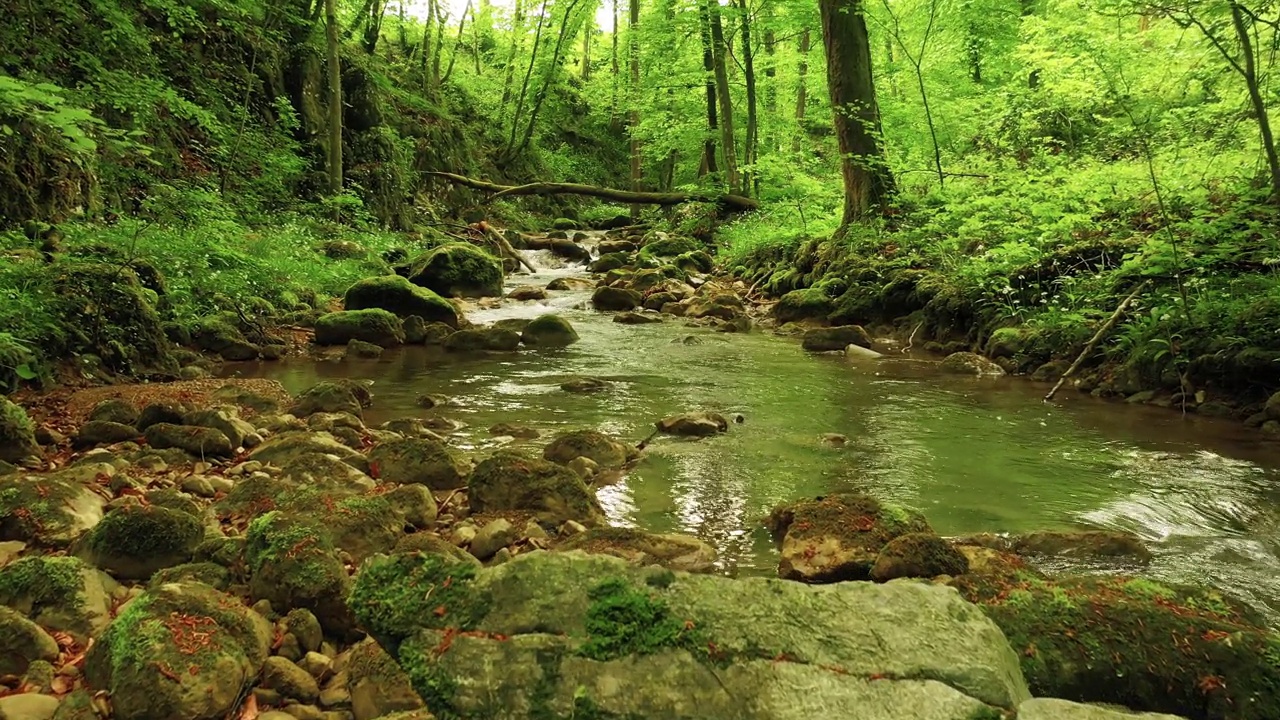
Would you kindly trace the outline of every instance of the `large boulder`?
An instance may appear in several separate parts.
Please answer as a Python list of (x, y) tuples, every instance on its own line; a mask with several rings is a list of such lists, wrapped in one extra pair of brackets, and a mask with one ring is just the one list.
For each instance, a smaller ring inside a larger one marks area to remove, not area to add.
[(104, 630), (111, 620), (112, 593), (117, 587), (116, 583), (102, 572), (71, 556), (30, 555), (0, 568), (0, 604), (13, 608), (50, 630), (70, 633), (82, 642)]
[(315, 322), (315, 342), (320, 345), (346, 345), (353, 339), (385, 347), (390, 347), (402, 344), (405, 340), (402, 322), (396, 315), (381, 309), (335, 311), (321, 316)]
[(89, 448), (101, 445), (107, 445), (134, 440), (140, 435), (139, 431), (133, 426), (105, 420), (91, 420), (81, 425), (73, 442), (73, 446), (80, 449)]
[(518, 349), (522, 337), (516, 331), (504, 328), (492, 327), (488, 328), (465, 329), (451, 334), (441, 343), (447, 352), (511, 352)]
[(304, 418), (315, 413), (333, 413), (346, 412), (360, 417), (363, 409), (371, 404), (371, 398), (367, 388), (357, 383), (346, 381), (320, 382), (304, 391), (297, 397), (289, 412), (297, 417)]
[(604, 311), (625, 311), (632, 310), (641, 305), (643, 299), (641, 293), (628, 289), (604, 286), (596, 289), (592, 295), (591, 302), (593, 309)]
[(571, 537), (553, 549), (560, 551), (580, 550), (588, 553), (609, 555), (623, 559), (635, 566), (659, 565), (675, 570), (706, 573), (714, 571), (717, 553), (714, 547), (695, 537), (679, 534), (659, 534), (631, 528), (602, 527), (590, 529)]
[(1087, 705), (1054, 698), (1032, 698), (1019, 705), (1017, 713), (1017, 720), (1185, 720), (1178, 716), (1160, 713), (1135, 713), (1126, 709), (1104, 707), (1096, 705)]
[(396, 484), (421, 484), (433, 490), (450, 490), (466, 486), (471, 470), (470, 463), (461, 453), (432, 438), (424, 437), (384, 441), (375, 446), (369, 454), (370, 467), (377, 469), (378, 476), (383, 481)]
[(128, 580), (146, 580), (158, 570), (187, 562), (204, 537), (203, 525), (198, 518), (187, 513), (158, 506), (132, 506), (113, 509), (89, 532), (79, 554), (86, 561), (118, 578)]
[(768, 520), (768, 526), (780, 548), (779, 577), (813, 583), (824, 583), (851, 580), (867, 580), (881, 552), (892, 539), (911, 533), (933, 533), (927, 522), (919, 513), (881, 502), (869, 495), (849, 493), (830, 495), (774, 508)]
[(1088, 702), (1113, 703), (1137, 710), (1171, 713), (1206, 720), (1261, 720), (1280, 717), (1280, 665), (1276, 661), (1280, 635), (1250, 611), (1235, 604), (1211, 589), (1170, 586), (1146, 579), (1110, 575), (1048, 579), (1024, 572), (1012, 577), (971, 572), (950, 581), (966, 599), (977, 604), (1000, 627), (1020, 659), (1023, 671), (1034, 694)]
[(544, 450), (543, 455), (544, 459), (563, 465), (581, 457), (588, 458), (603, 468), (619, 468), (637, 454), (628, 444), (606, 434), (591, 430), (581, 430), (558, 435)]
[(105, 499), (90, 486), (98, 476), (112, 477), (116, 471), (111, 465), (103, 463), (77, 466), (50, 474), (6, 479), (0, 494), (0, 541), (13, 540), (60, 548), (64, 548), (95, 525), (103, 518)]
[(28, 457), (40, 455), (40, 447), (35, 438), (35, 426), (21, 407), (0, 395), (0, 461), (9, 462), (17, 462)]
[(561, 258), (575, 262), (587, 263), (591, 261), (591, 255), (588, 249), (569, 239), (565, 238), (556, 238), (551, 240), (549, 251), (554, 255)]
[(711, 317), (729, 321), (734, 320), (745, 315), (745, 307), (742, 301), (737, 295), (727, 292), (718, 292), (691, 298), (683, 302), (684, 309), (683, 316), (695, 319)]
[(384, 649), (370, 638), (353, 645), (347, 660), (347, 679), (346, 686), (351, 698), (351, 711), (355, 720), (369, 720), (394, 718), (396, 713), (415, 711), (425, 708), (425, 704), (414, 689), (408, 675)]
[(414, 284), (431, 290), (444, 297), (468, 297), (501, 296), (503, 276), (501, 263), (491, 255), (476, 247), (465, 243), (450, 243), (426, 252), (411, 261), (408, 280)]
[(368, 459), (353, 449), (337, 441), (334, 436), (326, 432), (293, 431), (278, 434), (257, 447), (249, 455), (250, 459), (274, 465), (287, 471), (310, 455), (327, 455), (332, 456), (362, 473), (367, 473), (370, 469)]
[(234, 448), (242, 447), (251, 438), (256, 435), (257, 431), (253, 425), (238, 416), (238, 411), (233, 407), (199, 409), (187, 414), (184, 419), (185, 424), (194, 426), (214, 428), (226, 435)]
[(803, 335), (802, 346), (805, 350), (814, 351), (842, 351), (849, 345), (854, 345), (869, 348), (871, 344), (870, 336), (865, 329), (857, 325), (848, 325), (835, 327), (810, 329)]
[(234, 596), (223, 594), (202, 583), (178, 582), (156, 586), (129, 603), (88, 651), (85, 661), (85, 678), (91, 690), (109, 692), (113, 717), (125, 720), (158, 720), (162, 718), (186, 718), (192, 720), (219, 720), (235, 710), (268, 656), (272, 637), (271, 626)]
[(947, 356), (939, 365), (939, 369), (943, 372), (951, 374), (981, 376), (1002, 376), (1006, 374), (1003, 368), (991, 360), (971, 352), (957, 352)]
[(250, 525), (246, 536), (245, 561), (249, 574), (249, 590), (255, 600), (268, 600), (275, 608), (302, 608), (312, 611), (328, 633), (345, 634), (353, 628), (344, 602), (351, 583), (327, 528), (317, 520), (294, 516), (280, 511), (272, 511), (256, 518)]
[(213, 428), (165, 423), (157, 423), (147, 428), (144, 435), (149, 446), (156, 449), (164, 449), (175, 448), (180, 449), (196, 457), (229, 457), (234, 454), (235, 448), (228, 437), (221, 431)]
[(604, 523), (604, 514), (594, 494), (575, 473), (560, 465), (509, 451), (500, 451), (479, 464), (474, 471), (469, 487), (470, 508), (474, 512), (521, 510), (536, 512), (557, 520), (570, 519), (592, 525)]
[(912, 583), (880, 585), (854, 583), (822, 588), (759, 578), (733, 579), (634, 567), (617, 558), (537, 551), (480, 571), (427, 555), (399, 555), (373, 560), (360, 571), (351, 601), (359, 620), (402, 666), (431, 711), (438, 716), (486, 717), (497, 702), (506, 717), (740, 718), (744, 720), (797, 720), (822, 717), (868, 720), (966, 720), (1001, 717), (1029, 698), (1016, 658), (995, 624), (946, 588)]
[(521, 342), (528, 346), (547, 347), (565, 347), (578, 341), (579, 337), (577, 333), (568, 321), (558, 316), (547, 314), (534, 319), (525, 326), (521, 335)]
[(21, 675), (26, 672), (31, 663), (37, 661), (53, 662), (58, 658), (60, 650), (56, 641), (38, 625), (11, 608), (0, 605), (0, 675)]
[(348, 289), (344, 298), (344, 307), (348, 310), (379, 309), (388, 311), (403, 319), (416, 316), (427, 322), (440, 322), (455, 328), (459, 325), (459, 315), (453, 304), (426, 288), (413, 284), (406, 278), (396, 275), (391, 275), (364, 279), (357, 282)]

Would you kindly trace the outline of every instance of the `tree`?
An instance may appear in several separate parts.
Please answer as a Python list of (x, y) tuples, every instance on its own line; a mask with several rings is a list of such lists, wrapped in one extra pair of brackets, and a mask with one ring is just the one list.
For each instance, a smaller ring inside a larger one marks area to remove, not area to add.
[(745, 194), (751, 194), (755, 178), (753, 167), (757, 161), (758, 129), (756, 81), (754, 67), (754, 56), (751, 45), (750, 14), (746, 0), (739, 0), (739, 8), (741, 28), (741, 48), (743, 64), (743, 75), (746, 88), (747, 106), (747, 123), (744, 144), (744, 177), (741, 190)]
[(702, 165), (699, 171), (714, 174), (718, 172), (716, 155), (717, 149), (715, 136), (718, 130), (717, 103), (717, 92), (715, 76), (715, 68), (710, 25), (710, 13), (708, 3), (704, 1), (699, 3), (700, 35), (701, 39), (706, 107), (707, 132), (703, 145)]
[(726, 63), (727, 45), (724, 36), (722, 18), (718, 0), (705, 0), (708, 7), (711, 30), (714, 72), (715, 82), (718, 99), (721, 135), (726, 182), (730, 193), (737, 193), (739, 189), (739, 182), (733, 121), (733, 111)]
[[(630, 79), (630, 104), (629, 123), (630, 145), (630, 175), (632, 192), (641, 191), (642, 171), (642, 160), (639, 133), (640, 67), (639, 40), (638, 33), (640, 21), (640, 9), (639, 0), (629, 0), (629, 19), (628, 32)], [(631, 208), (632, 219), (638, 219), (641, 207), (635, 203)]]
[(844, 194), (844, 206), (841, 224), (842, 229), (860, 220), (885, 203), (894, 188), (894, 181), (887, 165), (881, 140), (881, 126), (873, 79), (869, 39), (861, 0), (819, 0), (827, 67), (828, 88), (840, 154)]
[(336, 195), (343, 191), (343, 153), (342, 149), (343, 131), (343, 114), (342, 85), (339, 52), (339, 36), (337, 22), (336, 0), (325, 0), (325, 10), (329, 105), (328, 175), (330, 192)]
[[(811, 44), (811, 31), (806, 27), (802, 30), (799, 49), (800, 59), (797, 70), (798, 78), (795, 111), (794, 116), (797, 124), (802, 126), (805, 118), (808, 99), (807, 94), (808, 55)], [(800, 137), (797, 135), (793, 143), (793, 151), (799, 152), (800, 148)]]

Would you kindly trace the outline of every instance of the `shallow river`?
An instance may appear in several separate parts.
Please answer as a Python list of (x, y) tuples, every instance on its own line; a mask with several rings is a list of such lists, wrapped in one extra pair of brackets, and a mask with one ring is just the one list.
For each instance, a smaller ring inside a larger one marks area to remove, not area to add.
[[(582, 340), (566, 349), (461, 358), (418, 347), (390, 351), (370, 361), (305, 361), (239, 366), (239, 374), (279, 379), (291, 393), (335, 377), (374, 380), (375, 405), (366, 414), (367, 423), (433, 412), (467, 423), (453, 442), (478, 454), (504, 443), (486, 431), (498, 421), (529, 425), (543, 431), (543, 440), (512, 442), (538, 449), (557, 431), (592, 427), (637, 442), (647, 436), (655, 419), (694, 408), (743, 414), (745, 421), (718, 437), (697, 441), (657, 437), (638, 466), (619, 482), (599, 489), (599, 497), (614, 524), (695, 534), (718, 548), (726, 574), (770, 574), (776, 566), (776, 552), (758, 521), (780, 502), (845, 489), (860, 489), (921, 510), (942, 535), (1088, 527), (1130, 530), (1148, 540), (1157, 558), (1145, 572), (1166, 580), (1217, 585), (1280, 618), (1280, 447), (1235, 424), (1181, 416), (1173, 411), (1101, 402), (1067, 390), (1053, 406), (1040, 401), (1046, 387), (1021, 379), (971, 379), (939, 374), (929, 359), (898, 357), (869, 362), (803, 352), (796, 341), (761, 332), (728, 335), (688, 326), (670, 316), (662, 324), (625, 326), (589, 309), (587, 291), (565, 291), (540, 302), (512, 303), (467, 314), (476, 323), (556, 312), (572, 321)], [(580, 374), (615, 380), (611, 392), (582, 395), (561, 391), (558, 384)], [(508, 285), (544, 284), (556, 277), (584, 273), (579, 266), (511, 277)], [(441, 393), (453, 399), (448, 407), (423, 412), (414, 401), (422, 393)], [(824, 446), (823, 433), (844, 433), (849, 441), (842, 449)], [(557, 264), (540, 253), (529, 253), (537, 264)]]

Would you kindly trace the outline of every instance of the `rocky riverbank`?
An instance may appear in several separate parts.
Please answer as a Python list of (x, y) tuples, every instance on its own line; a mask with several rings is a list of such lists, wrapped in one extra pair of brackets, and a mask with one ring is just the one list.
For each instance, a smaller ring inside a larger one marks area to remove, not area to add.
[[(0, 718), (76, 720), (253, 717), (281, 720), (455, 717), (878, 718), (1119, 720), (1133, 715), (1053, 697), (1203, 718), (1280, 717), (1278, 637), (1255, 615), (1211, 590), (1168, 587), (1132, 576), (1148, 556), (1131, 536), (1091, 533), (943, 539), (920, 514), (862, 495), (832, 495), (779, 506), (766, 521), (779, 546), (778, 579), (714, 577), (715, 549), (694, 537), (609, 527), (595, 492), (642, 458), (636, 443), (586, 428), (541, 439), (541, 452), (462, 450), (441, 396), (422, 396), (420, 413), (373, 425), (365, 421), (378, 399), (360, 382), (324, 382), (292, 396), (272, 382), (203, 380), (85, 390), (30, 405), (35, 422), (10, 401), (0, 401), (0, 658)], [(464, 304), (440, 296), (493, 296), (502, 286), (448, 274), (465, 256), (453, 251), (404, 276), (370, 278), (351, 287), (344, 308), (315, 318), (315, 344), (360, 357), (403, 343), (433, 343), (455, 353), (539, 352), (575, 343), (579, 331), (556, 315), (474, 327)], [(600, 273), (589, 303), (624, 325), (664, 320), (741, 333), (753, 327), (745, 283), (709, 277), (709, 259), (688, 239), (624, 229), (599, 239), (512, 237), (512, 244), (590, 263)], [(1059, 553), (1114, 561), (1117, 575), (1053, 579), (1036, 571), (1027, 559)], [(734, 432), (735, 417), (692, 411), (659, 420), (653, 431), (695, 438)], [(843, 327), (811, 330), (804, 344), (816, 350), (869, 345), (865, 331)], [(559, 393), (599, 392), (608, 381), (583, 377), (563, 384)], [(535, 438), (534, 429), (508, 422), (489, 429), (496, 436)], [(579, 279), (510, 294), (581, 292)]]

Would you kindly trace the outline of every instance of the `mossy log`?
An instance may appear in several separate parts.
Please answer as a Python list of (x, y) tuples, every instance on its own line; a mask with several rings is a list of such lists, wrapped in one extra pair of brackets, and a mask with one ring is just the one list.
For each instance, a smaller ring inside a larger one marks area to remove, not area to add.
[(426, 175), (443, 178), (453, 183), (492, 193), (490, 200), (502, 197), (540, 195), (571, 194), (595, 197), (610, 201), (631, 204), (653, 204), (665, 206), (677, 205), (689, 202), (713, 202), (727, 211), (744, 212), (756, 210), (759, 206), (755, 199), (733, 194), (628, 191), (574, 183), (548, 182), (538, 182), (515, 186), (502, 185), (445, 172), (427, 172)]

